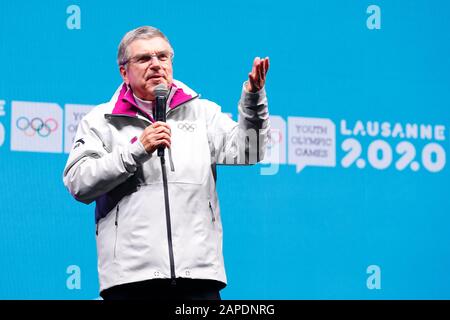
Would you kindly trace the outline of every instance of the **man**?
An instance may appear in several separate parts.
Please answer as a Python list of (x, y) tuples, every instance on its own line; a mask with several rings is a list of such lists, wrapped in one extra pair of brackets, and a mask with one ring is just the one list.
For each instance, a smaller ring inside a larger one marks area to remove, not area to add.
[[(100, 295), (105, 299), (151, 298), (160, 299), (220, 299), (219, 291), (227, 285), (222, 250), (222, 227), (216, 187), (216, 164), (253, 164), (263, 158), (269, 128), (267, 103), (264, 86), (270, 60), (256, 58), (244, 86), (239, 105), (240, 118), (238, 124), (221, 112), (219, 106), (198, 96), (195, 92), (182, 83), (173, 79), (172, 60), (174, 51), (165, 35), (154, 27), (141, 27), (126, 33), (119, 46), (118, 63), (123, 82), (109, 102), (98, 106), (85, 116), (79, 125), (74, 145), (64, 170), (64, 183), (76, 200), (86, 203), (96, 202), (96, 231)], [(155, 89), (161, 83), (170, 89), (167, 99), (166, 122), (154, 121)], [(171, 168), (166, 170), (165, 158), (157, 155), (158, 148), (164, 148)]]

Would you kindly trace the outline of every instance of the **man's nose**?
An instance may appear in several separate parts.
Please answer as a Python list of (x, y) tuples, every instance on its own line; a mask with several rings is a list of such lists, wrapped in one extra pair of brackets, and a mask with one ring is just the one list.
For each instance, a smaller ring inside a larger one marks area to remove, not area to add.
[(161, 63), (156, 55), (152, 55), (151, 57), (150, 66), (152, 67), (156, 67), (154, 66), (160, 67), (161, 65)]

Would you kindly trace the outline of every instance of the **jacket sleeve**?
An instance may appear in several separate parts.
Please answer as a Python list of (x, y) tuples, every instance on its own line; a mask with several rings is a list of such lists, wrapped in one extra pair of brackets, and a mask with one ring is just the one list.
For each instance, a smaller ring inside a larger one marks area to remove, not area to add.
[(137, 169), (137, 166), (151, 157), (145, 150), (139, 140), (125, 147), (119, 147), (111, 148), (111, 144), (108, 140), (108, 134), (98, 129), (100, 126), (93, 127), (89, 124), (88, 115), (79, 123), (75, 140), (63, 173), (63, 182), (75, 199), (87, 204), (93, 201), (98, 197), (108, 192), (132, 176)]
[(266, 96), (265, 87), (255, 93), (246, 92), (244, 83), (240, 100), (238, 105), (239, 117), (238, 122), (233, 121), (229, 116), (221, 112), (219, 106), (215, 105), (211, 112), (208, 123), (208, 135), (212, 159), (218, 164), (254, 164), (263, 160), (268, 138), (268, 133), (270, 126), (269, 121), (268, 104)]

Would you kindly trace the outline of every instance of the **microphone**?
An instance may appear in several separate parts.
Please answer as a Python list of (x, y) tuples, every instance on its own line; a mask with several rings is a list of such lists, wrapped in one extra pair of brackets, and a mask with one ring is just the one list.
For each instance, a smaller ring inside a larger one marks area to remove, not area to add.
[[(167, 96), (169, 91), (166, 85), (162, 83), (155, 87), (153, 93), (154, 93), (156, 106), (155, 107), (155, 120), (157, 121), (166, 122), (166, 108)], [(164, 155), (164, 146), (159, 146), (158, 149), (157, 153), (158, 157), (163, 157)]]

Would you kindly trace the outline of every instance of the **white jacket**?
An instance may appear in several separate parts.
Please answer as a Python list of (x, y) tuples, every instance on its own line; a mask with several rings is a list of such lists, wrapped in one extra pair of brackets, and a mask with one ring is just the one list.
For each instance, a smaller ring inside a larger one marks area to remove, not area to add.
[[(256, 93), (248, 93), (243, 90), (239, 105), (239, 123), (234, 121), (213, 102), (203, 99), (181, 82), (175, 80), (168, 99), (167, 122), (171, 128), (171, 150), (165, 153), (168, 160), (167, 174), (170, 214), (170, 230), (167, 225), (160, 158), (154, 153), (149, 156), (138, 139), (143, 131), (154, 119), (140, 110), (133, 97), (131, 90), (124, 83), (117, 91), (109, 102), (96, 107), (83, 118), (79, 125), (73, 148), (70, 153), (63, 175), (64, 183), (74, 197), (85, 204), (96, 200), (97, 246), (100, 291), (119, 284), (157, 278), (173, 278), (177, 277), (216, 280), (227, 284), (222, 251), (222, 225), (215, 181), (215, 164), (252, 164), (263, 159), (269, 127), (269, 119), (266, 95), (264, 89)], [(245, 138), (249, 129), (259, 130), (259, 138), (253, 130), (248, 143)]]

